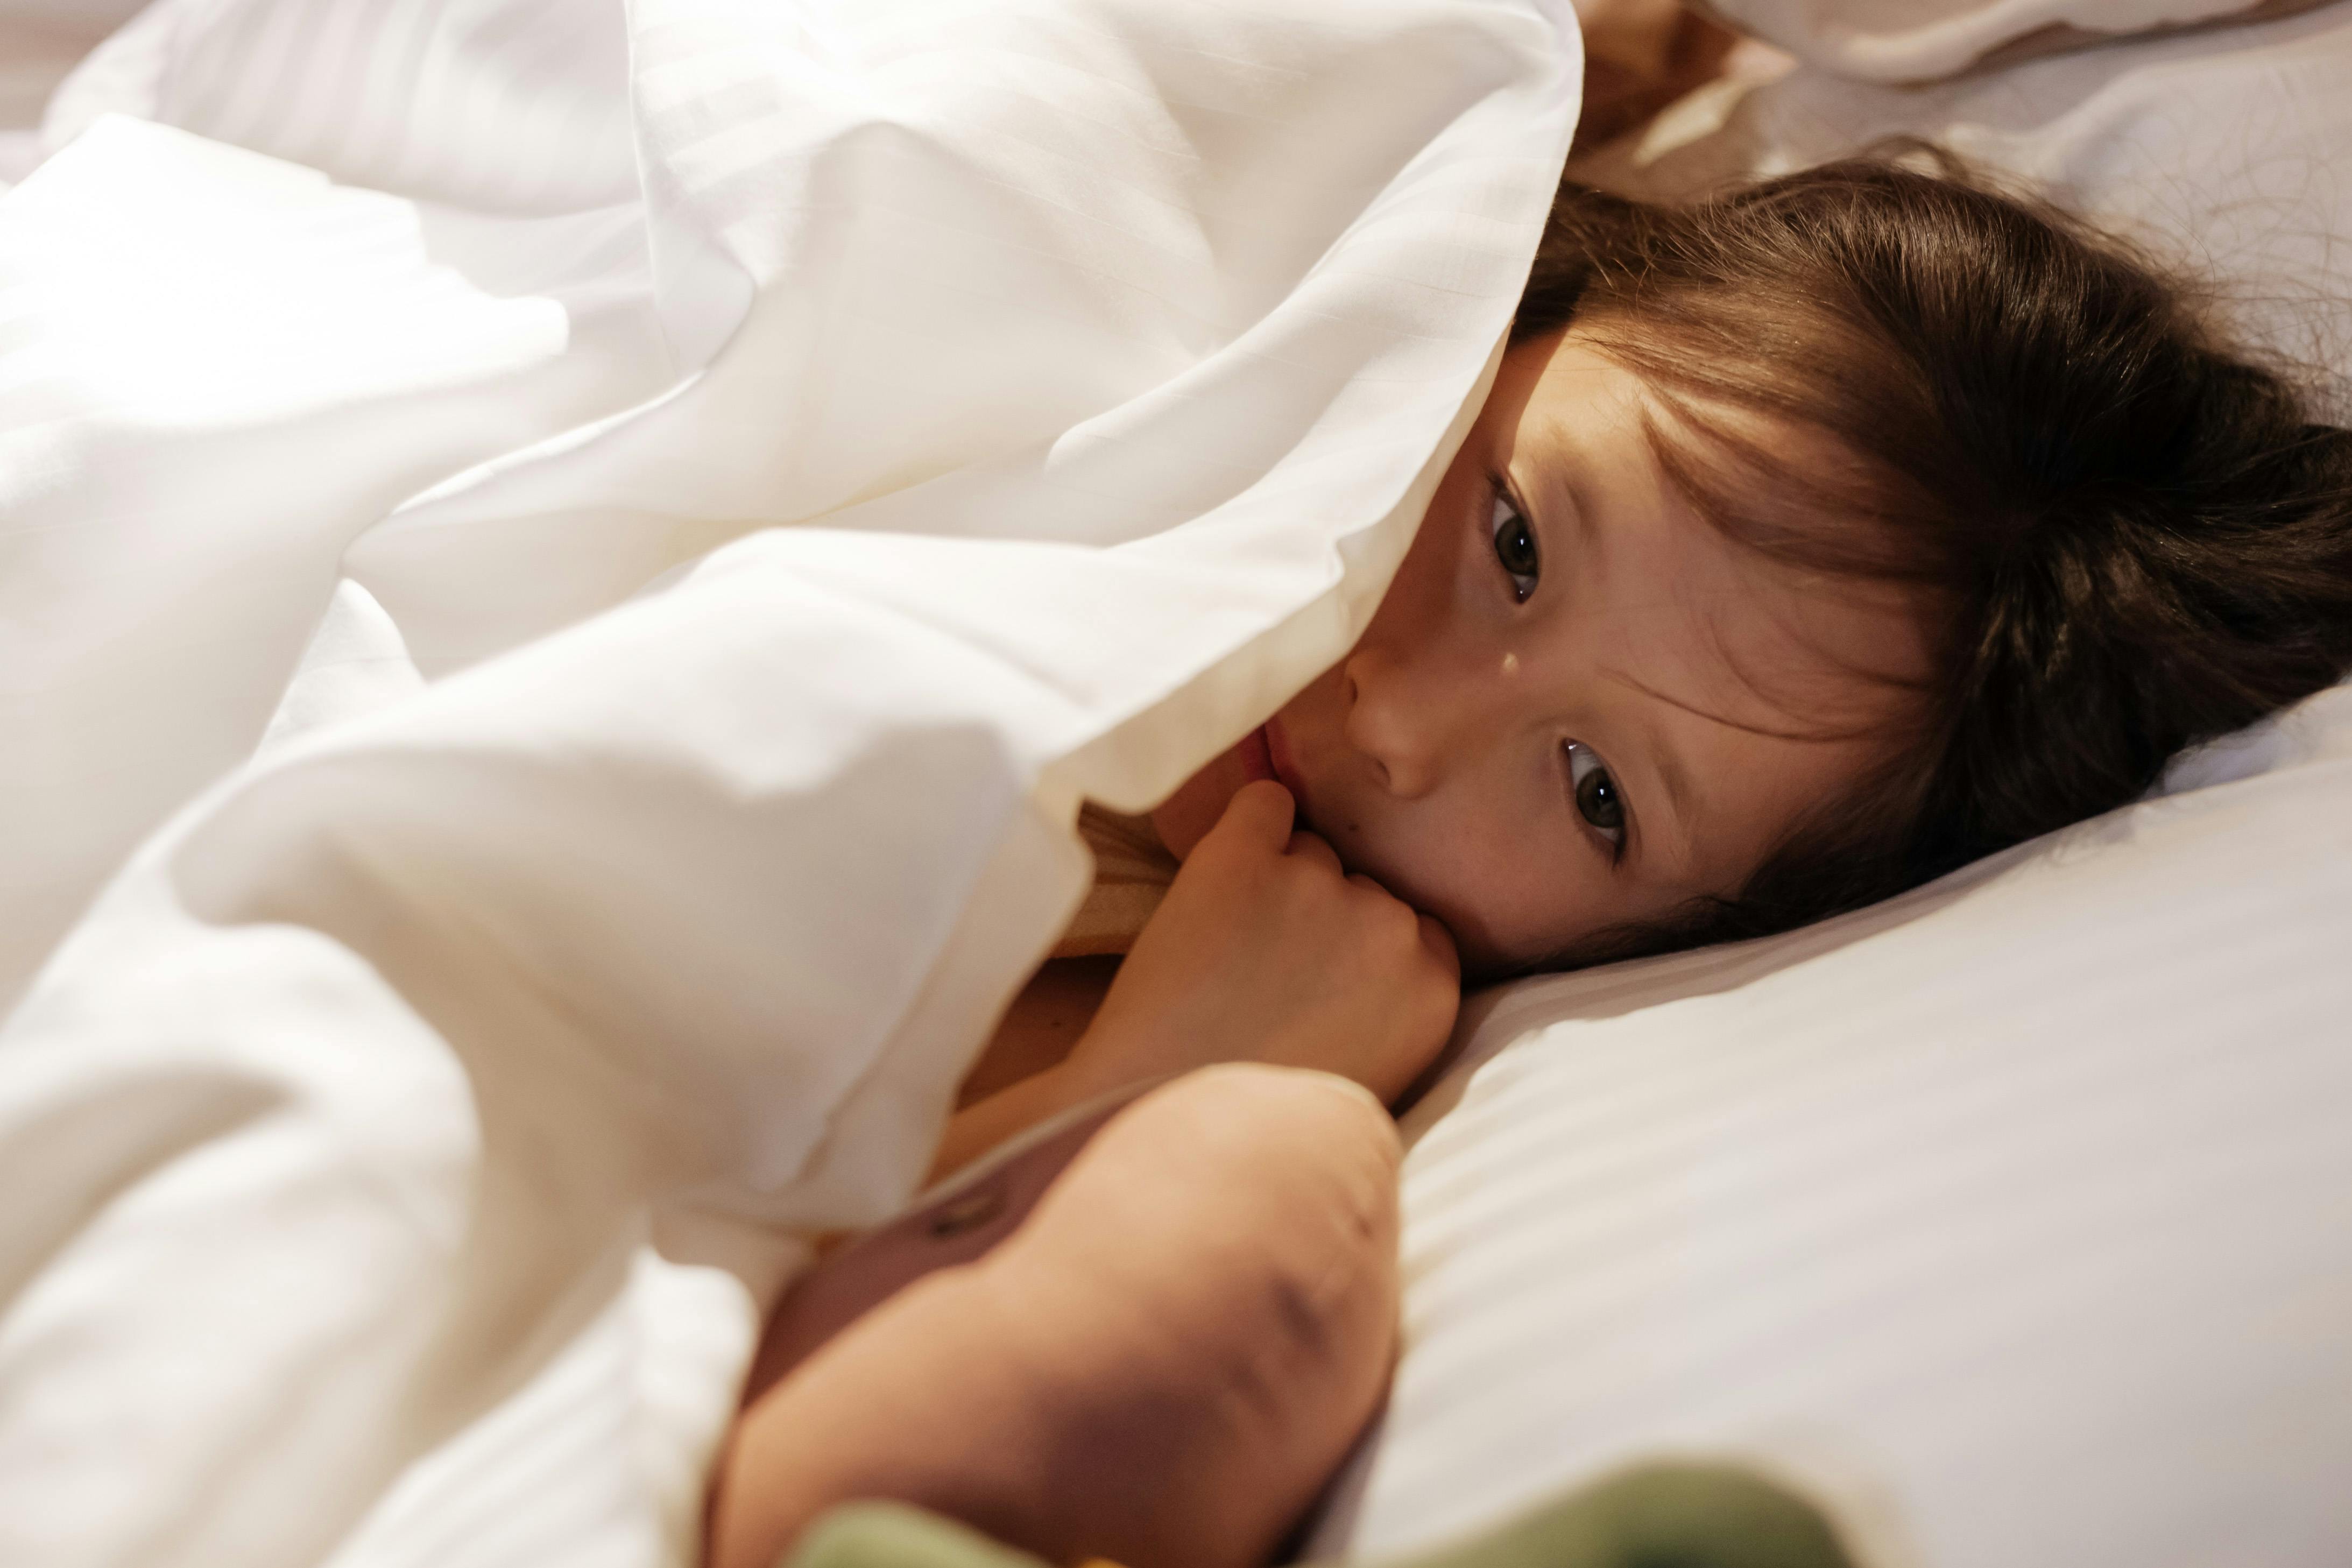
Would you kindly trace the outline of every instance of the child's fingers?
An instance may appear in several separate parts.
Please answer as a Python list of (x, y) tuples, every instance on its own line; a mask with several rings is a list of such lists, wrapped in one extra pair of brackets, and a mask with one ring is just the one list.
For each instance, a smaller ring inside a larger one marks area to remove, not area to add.
[(1448, 929), (1433, 916), (1423, 912), (1419, 917), (1420, 936), (1423, 942), (1459, 985), (1461, 968), (1457, 949)]
[[(1459, 985), (1460, 967), (1458, 952), (1449, 930), (1437, 918), (1414, 909), (1420, 942)], [(1383, 898), (1402, 903), (1377, 880), (1362, 873), (1352, 873), (1347, 879), (1349, 882), (1381, 894)]]
[(1295, 815), (1295, 803), (1288, 790), (1275, 780), (1256, 780), (1246, 784), (1232, 797), (1218, 822), (1203, 840), (1203, 845), (1213, 842), (1254, 847), (1266, 854), (1279, 854), (1287, 847)]
[(1286, 850), (1287, 856), (1321, 863), (1337, 875), (1343, 869), (1335, 851), (1324, 838), (1311, 832), (1298, 830), (1290, 836)]

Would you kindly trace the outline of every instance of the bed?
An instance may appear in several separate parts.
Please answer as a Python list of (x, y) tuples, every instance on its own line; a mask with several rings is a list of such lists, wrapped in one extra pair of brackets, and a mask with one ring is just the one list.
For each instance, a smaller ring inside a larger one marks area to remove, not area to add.
[[(1265, 5), (1176, 15), (1132, 0), (990, 5), (574, 4), (163, 0), (102, 47), (57, 96), (0, 208), (0, 496), (12, 676), (0, 1081), (0, 1557), (47, 1563), (681, 1563), (760, 1312), (821, 1231), (876, 1223), (908, 1200), (961, 1066), (1084, 887), (1077, 801), (1142, 807), (1343, 649), (1370, 611), (1486, 375), (1576, 116), (1580, 37), (1563, 4)], [(1309, 1550), (1366, 1558), (1420, 1549), (1645, 1458), (1727, 1459), (1818, 1500), (1872, 1564), (2328, 1563), (2350, 1554), (2352, 977), (2352, 711), (2342, 690), (2178, 765), (2159, 796), (1846, 921), (1771, 942), (1508, 987), (1469, 1006), (1455, 1067), (1409, 1121), (1406, 1349), (1391, 1409), (1342, 1478)], [(1923, 86), (1861, 82), (1806, 8), (1724, 5), (1806, 64), (1718, 90), (1581, 163), (1599, 180), (1669, 192), (1915, 130), (2032, 177), (2239, 282), (2252, 331), (2324, 355), (2343, 294), (2346, 6), (2003, 65), (1986, 57), (2071, 12), (1958, 6)]]

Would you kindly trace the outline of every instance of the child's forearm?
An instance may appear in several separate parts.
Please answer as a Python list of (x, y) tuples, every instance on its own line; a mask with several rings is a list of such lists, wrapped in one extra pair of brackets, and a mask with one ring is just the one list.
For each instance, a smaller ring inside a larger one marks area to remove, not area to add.
[(990, 1150), (1052, 1117), (1108, 1091), (1117, 1084), (1099, 1081), (1066, 1062), (1022, 1079), (1002, 1090), (957, 1112), (950, 1120), (938, 1147), (927, 1181), (939, 1181)]
[[(1394, 1353), (1397, 1138), (1376, 1102), (1320, 1075), (1247, 1068), (1190, 1074), (1143, 1097), (1060, 1152), (1050, 1139), (1004, 1174), (1000, 1191), (1027, 1211), (974, 1256), (918, 1213), (905, 1234), (838, 1253), (797, 1288), (855, 1300), (927, 1249), (947, 1255), (790, 1362), (746, 1404), (715, 1476), (707, 1537), (709, 1568), (768, 1568), (830, 1505), (854, 1498), (892, 1499), (926, 1507), (1054, 1563), (1106, 1556), (1131, 1563), (1236, 1568), (1265, 1563), (1371, 1413)], [(771, 1329), (771, 1345), (791, 1342), (797, 1321), (789, 1299)], [(1034, 1109), (1061, 1096), (1041, 1088), (1011, 1101)]]

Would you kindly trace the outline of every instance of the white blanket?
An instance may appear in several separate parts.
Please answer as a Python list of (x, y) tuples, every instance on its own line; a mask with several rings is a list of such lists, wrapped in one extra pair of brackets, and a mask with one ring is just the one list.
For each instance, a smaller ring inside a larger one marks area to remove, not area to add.
[(165, 0), (92, 60), (51, 109), (51, 159), (0, 203), (0, 636), (6, 639), (0, 995), (20, 993), (0, 1065), (0, 1562), (62, 1565), (677, 1563), (762, 1305), (814, 1230), (874, 1222), (908, 1197), (962, 1067), (1083, 889), (1076, 802), (1145, 805), (1339, 655), (1376, 601), (1494, 361), (1573, 121), (1580, 52), (1558, 0), (1164, 6), (1149, 0), (916, 3)]

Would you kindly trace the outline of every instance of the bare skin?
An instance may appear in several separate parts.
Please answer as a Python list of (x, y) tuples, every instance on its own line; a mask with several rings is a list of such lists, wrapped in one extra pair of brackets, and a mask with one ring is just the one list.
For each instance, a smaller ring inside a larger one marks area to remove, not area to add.
[(1729, 542), (1683, 499), (1661, 471), (1641, 421), (1656, 405), (1643, 384), (1572, 331), (1511, 350), (1483, 412), (1443, 479), (1409, 553), (1360, 643), (1254, 734), (1202, 769), (1154, 814), (1157, 829), (1185, 867), (1124, 966), (1047, 973), (1014, 1007), (971, 1080), (977, 1093), (951, 1125), (936, 1167), (942, 1173), (1041, 1118), (1119, 1084), (1220, 1060), (1266, 1060), (1341, 1072), (1392, 1101), (1444, 1045), (1462, 976), (1507, 973), (1615, 924), (1664, 916), (1695, 896), (1734, 894), (1785, 830), (1879, 760), (1905, 713), (1902, 682), (1924, 672), (1929, 654), (1923, 616), (1894, 592), (1796, 574)]
[(1329, 1076), (1249, 1066), (1210, 1068), (1150, 1090), (1095, 1131), (1078, 1128), (1024, 1152), (974, 1188), (867, 1237), (806, 1276), (781, 1306), (715, 1480), (708, 1535), (710, 1568), (767, 1568), (826, 1508), (853, 1498), (917, 1502), (1058, 1563), (1105, 1556), (1135, 1568), (1242, 1568), (1265, 1562), (1377, 1405), (1391, 1360), (1396, 1316), (1396, 1132), (1375, 1100)]
[[(1330, 841), (1343, 862), (1446, 923), (1474, 973), (1534, 963), (1610, 925), (1662, 917), (1695, 896), (1732, 894), (1801, 814), (1838, 796), (1887, 749), (1910, 700), (1897, 682), (1925, 677), (1932, 656), (1923, 619), (1897, 589), (1797, 574), (1729, 540), (1685, 501), (1662, 473), (1641, 422), (1657, 405), (1642, 382), (1573, 332), (1514, 350), (1371, 624), (1350, 653), (1281, 709), (1266, 728), (1275, 773), (1297, 796), (1304, 825)], [(1154, 816), (1163, 838), (1181, 856), (1231, 795), (1231, 752), (1186, 784)], [(1797, 431), (1763, 431), (1783, 445), (1808, 439)]]
[(1601, 144), (1640, 125), (1674, 100), (1717, 76), (1738, 36), (1673, 0), (1577, 0), (1577, 11), (1586, 50), (1584, 97), (1575, 136), (1579, 151)]
[[(956, 1113), (935, 1160), (934, 1175), (944, 1174), (1040, 1120), (1129, 1084), (1230, 1060), (1321, 1068), (1360, 1083), (1385, 1102), (1395, 1101), (1446, 1041), (1459, 1003), (1460, 970), (1444, 928), (1361, 877), (1346, 874), (1330, 847), (1314, 835), (1294, 832), (1291, 797), (1280, 785), (1262, 780), (1234, 796), (1214, 829), (1192, 848), (1181, 875), (1102, 995), (1100, 1005), (1063, 1059)], [(1018, 1009), (990, 1051), (1036, 1055), (1040, 1022)]]

